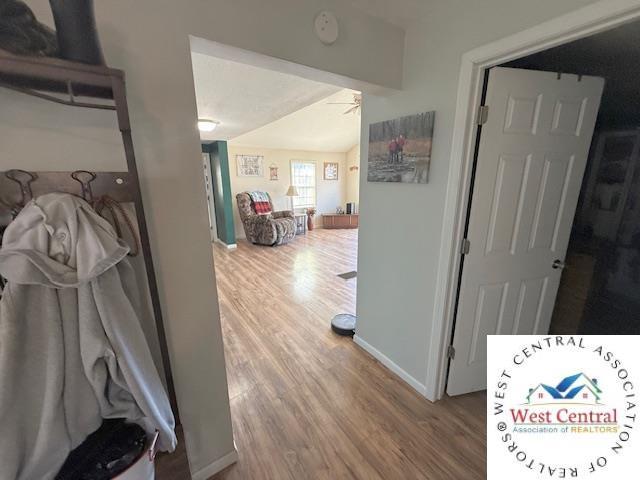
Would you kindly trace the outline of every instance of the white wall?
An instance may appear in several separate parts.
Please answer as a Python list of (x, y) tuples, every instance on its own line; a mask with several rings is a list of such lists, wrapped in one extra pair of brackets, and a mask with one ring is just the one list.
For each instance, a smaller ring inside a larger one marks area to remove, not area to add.
[[(360, 173), (359, 169), (360, 165), (360, 144), (356, 144), (347, 152), (346, 161), (346, 170), (345, 174), (346, 178), (346, 201), (349, 202), (359, 203), (359, 187)], [(351, 170), (352, 167), (358, 167), (358, 169)]]
[[(335, 213), (336, 207), (341, 206), (345, 209), (347, 181), (345, 173), (346, 158), (348, 154), (337, 152), (337, 153), (246, 147), (236, 146), (229, 144), (229, 161), (234, 218), (234, 226), (237, 238), (246, 238), (239, 215), (236, 202), (236, 193), (259, 190), (269, 192), (276, 210), (289, 210), (291, 206), (290, 197), (284, 196), (291, 182), (291, 160), (309, 160), (316, 163), (317, 211), (315, 222), (317, 226), (322, 226), (321, 213)], [(264, 155), (264, 177), (238, 177), (237, 172), (236, 154), (255, 155)], [(337, 162), (339, 166), (338, 180), (323, 180), (323, 162)], [(269, 168), (272, 164), (278, 166), (279, 179), (275, 181), (269, 180)]]
[[(514, 33), (591, 2), (587, 0), (539, 0), (535, 1), (487, 0), (480, 2), (450, 0), (432, 2), (431, 11), (426, 20), (407, 29), (403, 90), (383, 98), (365, 94), (363, 100), (362, 140), (363, 144), (360, 192), (360, 230), (359, 237), (357, 311), (358, 318), (357, 335), (388, 358), (419, 384), (424, 385), (427, 374), (427, 354), (433, 319), (434, 296), (455, 107), (461, 55), (474, 48)], [(366, 176), (368, 125), (373, 122), (431, 110), (436, 111), (430, 179), (428, 185), (367, 183)]]
[[(99, 29), (108, 64), (126, 70), (127, 90), (135, 145), (150, 232), (180, 410), (192, 473), (204, 474), (209, 465), (234, 450), (217, 298), (212, 262), (198, 133), (195, 128), (196, 109), (188, 35), (193, 35), (329, 71), (336, 74), (393, 87), (400, 85), (404, 33), (401, 29), (365, 15), (338, 0), (233, 0), (184, 0), (180, 2), (164, 0), (110, 1), (95, 2)], [(78, 168), (117, 169), (123, 166), (123, 154), (112, 117), (106, 112), (90, 112), (46, 104), (16, 94), (3, 92), (0, 101), (0, 170), (11, 168), (63, 170)], [(336, 11), (345, 35), (332, 47), (323, 46), (312, 34), (313, 17), (324, 7)], [(33, 0), (28, 3), (43, 22), (53, 25), (47, 0)], [(37, 117), (42, 109), (45, 119)]]

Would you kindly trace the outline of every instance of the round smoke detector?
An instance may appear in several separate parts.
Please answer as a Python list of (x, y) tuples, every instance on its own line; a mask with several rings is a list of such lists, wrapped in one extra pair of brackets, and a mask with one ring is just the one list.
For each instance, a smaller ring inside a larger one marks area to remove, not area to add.
[(339, 31), (338, 22), (335, 14), (329, 11), (322, 11), (316, 16), (314, 24), (315, 26), (315, 32), (321, 42), (327, 45), (331, 45), (338, 39)]

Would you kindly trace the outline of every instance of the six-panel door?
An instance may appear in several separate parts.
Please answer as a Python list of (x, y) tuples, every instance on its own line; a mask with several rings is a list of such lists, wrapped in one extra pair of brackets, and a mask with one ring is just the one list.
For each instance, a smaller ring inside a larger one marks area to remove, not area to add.
[(447, 391), (453, 395), (484, 389), (486, 385), (486, 334), (547, 334), (569, 238), (604, 83), (600, 78), (507, 68), (495, 68), (490, 71), (487, 89), (488, 118), (481, 131), (467, 237), (471, 244), (469, 253), (464, 258), (460, 293), (453, 342), (456, 354), (451, 363)]

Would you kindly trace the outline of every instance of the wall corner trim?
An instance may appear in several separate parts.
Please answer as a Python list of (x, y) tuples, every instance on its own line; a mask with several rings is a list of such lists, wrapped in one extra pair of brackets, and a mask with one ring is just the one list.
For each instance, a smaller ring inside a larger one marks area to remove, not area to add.
[(355, 343), (370, 354), (379, 361), (386, 367), (408, 384), (422, 396), (426, 398), (426, 389), (425, 385), (421, 383), (409, 374), (385, 355), (356, 334), (353, 338)]
[(192, 480), (206, 480), (217, 473), (221, 471), (227, 467), (237, 462), (239, 458), (235, 445), (233, 450), (219, 459), (210, 464), (196, 472), (191, 475)]

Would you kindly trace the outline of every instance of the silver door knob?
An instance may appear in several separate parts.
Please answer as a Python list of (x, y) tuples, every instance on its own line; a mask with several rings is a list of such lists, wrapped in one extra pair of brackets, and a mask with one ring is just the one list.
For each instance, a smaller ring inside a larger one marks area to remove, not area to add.
[(552, 268), (555, 269), (564, 269), (566, 266), (564, 262), (558, 259), (556, 259), (552, 264)]

